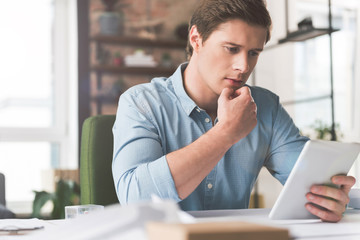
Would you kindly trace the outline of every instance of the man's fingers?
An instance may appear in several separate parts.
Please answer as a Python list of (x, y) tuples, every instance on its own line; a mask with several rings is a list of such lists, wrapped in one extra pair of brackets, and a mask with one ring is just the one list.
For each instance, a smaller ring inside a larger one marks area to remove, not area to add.
[(251, 94), (251, 91), (249, 87), (245, 86), (243, 87), (242, 87), (236, 90), (233, 95), (235, 99), (236, 98), (239, 97), (243, 99), (244, 101), (245, 99), (245, 103), (255, 103), (255, 102)]
[(307, 200), (312, 203), (317, 205), (323, 207), (323, 208), (336, 213), (341, 214), (346, 210), (345, 206), (346, 205), (341, 202), (327, 197), (316, 195), (311, 193), (307, 193), (306, 196)]
[(250, 95), (251, 97), (251, 91), (249, 87), (245, 86), (244, 86), (240, 88), (235, 91), (236, 95), (238, 96), (242, 94), (246, 95)]
[(310, 188), (310, 192), (314, 195), (317, 195), (333, 199), (344, 204), (344, 205), (348, 203), (349, 202), (349, 198), (347, 194), (341, 189), (327, 186), (321, 185), (315, 185)]
[(244, 86), (236, 90), (234, 90), (230, 88), (224, 88), (221, 93), (220, 96), (221, 97), (226, 97), (226, 99), (233, 99), (240, 96), (247, 98), (245, 97), (250, 97), (252, 102), (254, 102), (254, 101), (251, 95), (251, 91), (249, 87)]
[(331, 179), (334, 184), (340, 185), (342, 190), (347, 194), (348, 194), (350, 190), (354, 185), (356, 181), (355, 177), (342, 175), (339, 175), (332, 177), (332, 179)]
[(305, 206), (308, 211), (314, 215), (319, 217), (322, 221), (329, 222), (337, 222), (341, 220), (342, 216), (342, 214), (338, 214), (334, 212), (329, 211), (325, 209), (321, 209), (310, 203), (307, 203)]
[(306, 194), (306, 197), (309, 202), (306, 207), (311, 213), (319, 217), (324, 221), (335, 222), (341, 220), (343, 212), (346, 210), (346, 206), (349, 202), (349, 198), (348, 193), (350, 189), (355, 183), (355, 178), (347, 176), (340, 175), (332, 177), (332, 181), (333, 183), (342, 187), (338, 188), (324, 185), (314, 185), (310, 188), (310, 192)]
[(224, 88), (221, 93), (220, 96), (220, 98), (224, 98), (223, 97), (226, 99), (231, 99), (233, 98), (234, 90), (230, 88)]

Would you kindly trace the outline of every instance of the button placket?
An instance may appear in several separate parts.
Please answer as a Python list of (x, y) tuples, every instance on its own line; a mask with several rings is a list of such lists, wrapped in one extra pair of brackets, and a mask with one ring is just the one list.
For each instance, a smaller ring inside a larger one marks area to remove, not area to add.
[(209, 130), (213, 127), (211, 118), (210, 117), (206, 112), (206, 111), (198, 107), (195, 107), (195, 111), (197, 118), (198, 124), (202, 127), (204, 128), (205, 132)]

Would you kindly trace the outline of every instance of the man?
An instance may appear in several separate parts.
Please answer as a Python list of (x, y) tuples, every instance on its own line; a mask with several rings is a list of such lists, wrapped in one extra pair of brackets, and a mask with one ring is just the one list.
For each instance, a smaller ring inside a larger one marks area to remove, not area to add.
[[(259, 55), (270, 37), (271, 19), (263, 1), (259, 0), (207, 0), (200, 3), (191, 20), (188, 47), (190, 58), (188, 63), (182, 64), (170, 78), (157, 78), (148, 84), (138, 85), (130, 89), (120, 97), (116, 121), (113, 128), (114, 142), (113, 176), (118, 197), (122, 204), (150, 199), (153, 194), (165, 199), (172, 199), (179, 202), (180, 207), (185, 210), (193, 210), (243, 208), (248, 207), (251, 190), (262, 167), (266, 167), (274, 177), (284, 184), (304, 144), (308, 139), (300, 135), (292, 120), (280, 104), (277, 96), (269, 91), (258, 87), (250, 87), (245, 84), (257, 61)], [(325, 221), (339, 221), (349, 200), (347, 195), (355, 180), (351, 177), (339, 176), (333, 178), (334, 183), (341, 185), (340, 189), (323, 186), (313, 186), (307, 196), (309, 203), (307, 209)]]

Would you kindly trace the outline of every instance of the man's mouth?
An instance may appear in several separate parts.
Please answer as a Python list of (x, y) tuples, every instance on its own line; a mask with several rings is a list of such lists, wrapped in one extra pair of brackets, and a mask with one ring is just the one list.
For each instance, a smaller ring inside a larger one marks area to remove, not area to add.
[(231, 78), (227, 77), (226, 79), (238, 82), (242, 82), (242, 80), (237, 78)]
[(243, 81), (240, 79), (236, 78), (232, 78), (226, 77), (225, 80), (233, 85), (242, 85)]

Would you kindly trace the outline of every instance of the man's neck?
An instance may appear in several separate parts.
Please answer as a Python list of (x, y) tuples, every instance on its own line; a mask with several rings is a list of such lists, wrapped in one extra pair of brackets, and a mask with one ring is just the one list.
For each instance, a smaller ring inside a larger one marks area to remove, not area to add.
[(210, 91), (208, 87), (203, 80), (198, 72), (195, 65), (190, 61), (183, 74), (184, 83), (184, 87), (186, 92), (189, 96), (197, 105), (199, 107), (207, 112), (210, 116), (212, 118), (213, 122), (217, 116), (217, 102), (219, 96)]

